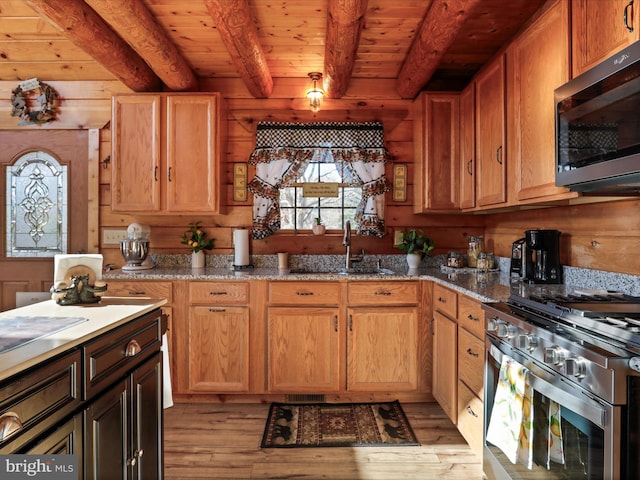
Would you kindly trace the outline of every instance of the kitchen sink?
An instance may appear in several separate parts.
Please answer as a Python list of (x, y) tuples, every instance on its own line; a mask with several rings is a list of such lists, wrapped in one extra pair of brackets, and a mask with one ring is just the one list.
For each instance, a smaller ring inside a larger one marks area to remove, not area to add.
[(336, 270), (330, 270), (316, 271), (312, 269), (301, 268), (290, 269), (289, 273), (294, 274), (324, 275), (393, 275), (396, 273), (391, 270), (383, 268), (363, 269), (350, 269), (348, 270), (344, 268)]

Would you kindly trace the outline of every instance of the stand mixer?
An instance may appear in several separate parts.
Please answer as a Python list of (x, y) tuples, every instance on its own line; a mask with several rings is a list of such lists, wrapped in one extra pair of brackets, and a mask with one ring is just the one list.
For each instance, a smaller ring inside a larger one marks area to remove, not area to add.
[(131, 223), (127, 229), (128, 238), (120, 241), (120, 251), (127, 263), (122, 269), (124, 271), (131, 271), (151, 269), (155, 265), (147, 258), (149, 251), (150, 226), (136, 223)]

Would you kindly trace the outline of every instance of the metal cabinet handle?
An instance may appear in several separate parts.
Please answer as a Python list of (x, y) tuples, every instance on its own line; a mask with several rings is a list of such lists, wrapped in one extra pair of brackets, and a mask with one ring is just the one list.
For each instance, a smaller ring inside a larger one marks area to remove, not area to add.
[(468, 406), (467, 405), (466, 410), (468, 413), (476, 418), (478, 418), (478, 415), (472, 410), (470, 406)]
[(132, 295), (145, 295), (146, 292), (144, 291), (135, 291), (131, 290), (127, 292), (129, 293), (127, 294)]
[(225, 291), (210, 291), (209, 294), (211, 296), (216, 296), (227, 295), (227, 292)]
[(155, 166), (154, 169), (154, 181), (158, 182), (158, 166)]
[(297, 290), (296, 295), (301, 296), (313, 296), (314, 294), (313, 292), (307, 291), (298, 291)]
[(136, 355), (141, 352), (141, 348), (138, 342), (134, 339), (127, 344), (127, 345), (125, 349), (125, 357), (132, 357)]
[(471, 356), (472, 356), (477, 358), (479, 355), (479, 353), (476, 353), (471, 350), (471, 348), (468, 348), (466, 352)]
[(392, 295), (390, 291), (386, 290), (379, 290), (375, 292), (375, 295), (380, 296), (388, 296)]
[(624, 11), (623, 19), (625, 28), (627, 28), (628, 32), (633, 32), (634, 29), (632, 25), (629, 24), (629, 16), (628, 12), (631, 11), (631, 18), (633, 18), (633, 8), (634, 0), (630, 0), (630, 2), (625, 6)]
[(212, 313), (222, 313), (226, 311), (227, 310), (223, 308), (221, 309), (209, 308), (208, 311)]
[(471, 159), (467, 162), (466, 167), (467, 172), (469, 175), (473, 175), (472, 168), (471, 170), (472, 166), (473, 159)]
[(353, 330), (353, 320), (352, 315), (349, 315), (349, 331), (352, 332)]
[(23, 425), (20, 419), (18, 414), (13, 412), (6, 412), (0, 416), (0, 442), (6, 439), (23, 428)]
[(438, 300), (441, 303), (446, 303), (446, 298), (442, 297), (438, 297), (437, 301)]
[(502, 152), (503, 148), (501, 144), (496, 151), (496, 160), (501, 166), (503, 162), (502, 156)]
[(335, 332), (338, 332), (338, 317), (336, 314), (334, 317), (334, 326)]
[(172, 167), (169, 167), (168, 170), (168, 181), (171, 182), (172, 180)]
[(472, 316), (474, 315), (469, 314), (467, 318), (470, 320), (477, 322), (481, 321), (479, 317)]

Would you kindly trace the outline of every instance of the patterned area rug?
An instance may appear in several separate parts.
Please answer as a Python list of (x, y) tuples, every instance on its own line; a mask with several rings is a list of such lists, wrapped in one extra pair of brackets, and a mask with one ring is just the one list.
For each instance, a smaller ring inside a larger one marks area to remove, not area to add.
[(329, 447), (352, 446), (419, 446), (418, 442), (398, 400), (393, 402), (381, 403), (315, 404), (292, 404), (272, 403), (270, 409), (261, 445), (262, 448), (288, 447)]

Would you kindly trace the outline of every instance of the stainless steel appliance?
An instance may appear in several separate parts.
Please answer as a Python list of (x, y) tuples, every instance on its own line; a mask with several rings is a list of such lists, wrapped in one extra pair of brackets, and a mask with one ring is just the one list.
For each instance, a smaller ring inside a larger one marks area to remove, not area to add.
[(635, 43), (555, 90), (556, 116), (556, 184), (577, 191), (597, 194), (636, 195), (640, 194), (640, 112), (640, 41)]
[[(632, 297), (620, 293), (571, 290), (559, 285), (529, 285), (522, 282), (514, 282), (509, 300), (503, 303), (483, 304), (487, 320), (485, 368), (485, 437), (483, 461), (485, 474), (491, 479), (526, 478), (565, 479), (621, 479), (640, 478), (640, 320), (640, 297)], [(539, 457), (534, 446), (534, 463), (531, 471), (520, 463), (511, 463), (502, 450), (486, 440), (487, 427), (492, 415), (500, 368), (505, 355), (528, 369), (528, 377), (534, 396), (547, 404), (551, 400), (560, 406), (564, 465), (545, 459), (544, 451)]]
[(148, 257), (149, 251), (149, 245), (150, 227), (147, 225), (142, 225), (134, 222), (127, 227), (128, 238), (120, 241), (120, 250), (123, 257), (127, 263), (121, 268), (125, 271), (147, 270), (155, 266)]
[(562, 268), (559, 257), (559, 244), (560, 232), (557, 230), (529, 230), (525, 232), (524, 251), (524, 255), (522, 261), (522, 277), (534, 283), (559, 284), (563, 282)]

